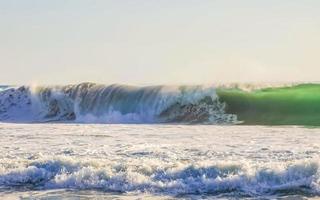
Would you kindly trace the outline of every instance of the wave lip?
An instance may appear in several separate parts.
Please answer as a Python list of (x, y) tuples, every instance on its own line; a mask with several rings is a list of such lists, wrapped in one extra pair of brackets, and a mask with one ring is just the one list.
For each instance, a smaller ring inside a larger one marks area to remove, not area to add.
[(114, 163), (109, 163), (103, 166), (88, 162), (77, 162), (70, 160), (56, 158), (56, 159), (36, 161), (23, 168), (18, 169), (6, 170), (0, 174), (0, 185), (6, 187), (25, 187), (33, 189), (90, 189), (101, 190), (109, 192), (129, 192), (158, 193), (174, 195), (207, 194), (218, 195), (232, 192), (244, 196), (249, 196), (254, 197), (258, 196), (279, 195), (293, 194), (320, 195), (319, 164), (316, 162), (310, 162), (294, 163), (281, 167), (275, 165), (272, 167), (267, 167), (261, 166), (257, 167), (232, 164), (219, 164), (202, 166), (196, 165), (185, 165), (178, 167), (177, 163), (161, 166), (154, 166), (145, 163), (141, 165), (131, 165), (127, 163), (118, 164)]

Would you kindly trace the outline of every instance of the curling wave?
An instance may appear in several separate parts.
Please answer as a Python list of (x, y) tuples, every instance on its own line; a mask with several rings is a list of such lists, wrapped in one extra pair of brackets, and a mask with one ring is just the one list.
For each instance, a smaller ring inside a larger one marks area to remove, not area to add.
[(25, 86), (16, 88), (7, 88), (0, 92), (0, 120), (5, 121), (66, 121), (89, 122), (114, 123), (205, 123), (210, 124), (235, 123), (237, 120), (235, 115), (225, 113), (225, 104), (220, 102), (213, 87), (195, 86), (160, 86), (138, 87), (119, 85), (111, 85), (107, 86), (90, 83), (81, 83), (83, 84), (55, 87), (41, 87), (33, 88)]

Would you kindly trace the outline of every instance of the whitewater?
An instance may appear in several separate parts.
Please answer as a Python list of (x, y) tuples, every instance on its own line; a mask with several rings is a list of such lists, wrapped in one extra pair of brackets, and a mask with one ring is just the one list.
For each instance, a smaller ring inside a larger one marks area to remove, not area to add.
[(23, 198), (28, 199), (80, 197), (84, 199), (108, 197), (117, 198), (170, 199), (177, 198), (188, 199), (243, 198), (247, 199), (258, 198), (297, 197), (317, 197), (320, 193), (320, 167), (319, 163), (320, 147), (320, 133), (318, 129), (295, 127), (235, 126), (201, 125), (138, 125), (130, 124), (126, 125), (116, 124), (22, 124), (2, 123), (0, 127), (0, 185), (0, 199), (11, 198)]
[(320, 194), (320, 130), (318, 126), (320, 122), (320, 84), (299, 84), (275, 86), (245, 86), (233, 85), (216, 87), (210, 86), (153, 86), (139, 87), (123, 85), (105, 85), (90, 83), (61, 86), (0, 86), (0, 199), (193, 199), (267, 199), (318, 198)]

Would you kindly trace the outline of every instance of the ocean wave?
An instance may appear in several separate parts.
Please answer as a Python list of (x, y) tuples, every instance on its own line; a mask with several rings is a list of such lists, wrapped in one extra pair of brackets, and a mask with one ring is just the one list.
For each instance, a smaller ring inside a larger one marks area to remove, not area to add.
[(51, 87), (23, 87), (7, 88), (0, 92), (0, 121), (25, 122), (51, 122), (55, 121), (64, 122), (95, 123), (173, 123), (196, 124), (237, 124), (241, 123), (255, 125), (307, 125), (316, 126), (320, 125), (320, 119), (319, 115), (320, 109), (320, 84), (302, 84), (280, 85), (264, 88), (258, 84), (254, 90), (253, 84), (244, 89), (237, 84), (233, 85), (215, 87), (211, 86), (154, 86), (138, 87), (122, 85), (102, 85), (90, 83), (81, 83), (83, 84)]
[(275, 163), (272, 165), (264, 165), (221, 163), (203, 165), (199, 164), (167, 163), (140, 162), (124, 163), (114, 163), (107, 161), (79, 161), (63, 158), (54, 158), (54, 159), (34, 161), (23, 167), (10, 169), (5, 169), (0, 172), (0, 186), (5, 187), (25, 187), (33, 189), (61, 189), (65, 188), (74, 189), (92, 189), (101, 190), (109, 192), (116, 192), (159, 193), (172, 195), (203, 194), (209, 194), (216, 195), (225, 193), (234, 192), (246, 196), (261, 196), (281, 194), (295, 194), (304, 193), (308, 195), (320, 195), (319, 163), (316, 161), (308, 161), (296, 163)]

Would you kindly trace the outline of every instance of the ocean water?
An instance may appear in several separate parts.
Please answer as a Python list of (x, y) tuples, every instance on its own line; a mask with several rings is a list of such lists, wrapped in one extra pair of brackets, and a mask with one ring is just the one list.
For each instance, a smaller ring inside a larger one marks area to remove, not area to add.
[(256, 85), (236, 84), (215, 86), (211, 85), (150, 86), (140, 87), (116, 84), (112, 85), (105, 85), (90, 83), (83, 83), (75, 85), (55, 86), (0, 86), (0, 199), (198, 199), (299, 199), (320, 197), (320, 113), (320, 84), (311, 83), (272, 85)]
[(234, 125), (124, 124), (32, 123), (0, 123), (0, 199), (183, 199), (270, 199), (274, 198), (289, 199), (317, 198), (320, 194), (320, 129), (294, 126), (256, 126)]

